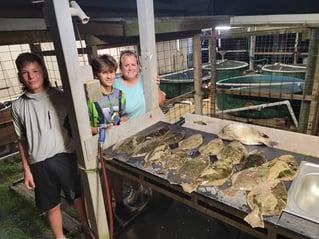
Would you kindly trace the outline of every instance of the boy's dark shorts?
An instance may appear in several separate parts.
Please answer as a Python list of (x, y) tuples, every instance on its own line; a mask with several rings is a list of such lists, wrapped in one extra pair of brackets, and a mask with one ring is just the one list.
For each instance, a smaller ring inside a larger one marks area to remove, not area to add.
[(63, 192), (65, 197), (69, 204), (73, 204), (74, 199), (80, 197), (81, 193), (81, 188), (80, 177), (78, 171), (77, 163), (75, 154), (65, 153), (61, 153), (52, 157), (45, 160), (45, 161), (33, 164), (30, 166), (34, 181), (36, 186), (35, 189), (35, 199), (36, 205), (41, 211), (45, 212), (59, 204), (61, 201), (61, 189)]

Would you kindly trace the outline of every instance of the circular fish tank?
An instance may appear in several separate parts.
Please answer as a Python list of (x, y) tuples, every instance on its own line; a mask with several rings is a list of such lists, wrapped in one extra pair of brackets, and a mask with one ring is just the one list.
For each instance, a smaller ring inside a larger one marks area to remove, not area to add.
[(278, 63), (274, 63), (276, 64), (268, 64), (263, 66), (262, 69), (262, 73), (268, 75), (278, 75), (294, 77), (298, 78), (305, 79), (306, 67), (307, 66), (301, 65), (293, 65)]
[[(161, 80), (160, 89), (165, 92), (167, 100), (168, 99), (174, 98), (176, 97), (183, 94), (194, 91), (194, 71), (193, 69), (189, 69), (187, 70), (181, 71), (160, 75)], [(202, 83), (207, 85), (211, 78), (210, 71), (209, 69), (204, 69), (203, 67), (202, 72)]]
[[(248, 69), (248, 63), (243, 61), (229, 60), (225, 59), (227, 60), (217, 60), (216, 63), (216, 82), (218, 82), (221, 80), (226, 79), (232, 77), (241, 76), (246, 69)], [(211, 69), (211, 65), (206, 65), (202, 67), (205, 69)]]
[[(284, 101), (284, 99), (276, 98), (268, 98), (266, 94), (302, 94), (304, 87), (304, 80), (299, 78), (283, 76), (259, 75), (249, 75), (247, 76), (234, 77), (222, 80), (216, 83), (217, 89), (231, 90), (235, 94), (227, 93), (216, 93), (218, 110), (233, 110), (233, 112), (229, 112), (230, 115), (247, 118), (270, 118), (285, 117), (290, 115), (290, 113), (287, 105), (280, 104), (269, 107), (261, 107), (257, 109), (238, 110), (240, 108)], [(300, 110), (300, 101), (296, 100), (290, 100), (290, 104), (295, 114), (298, 115)]]

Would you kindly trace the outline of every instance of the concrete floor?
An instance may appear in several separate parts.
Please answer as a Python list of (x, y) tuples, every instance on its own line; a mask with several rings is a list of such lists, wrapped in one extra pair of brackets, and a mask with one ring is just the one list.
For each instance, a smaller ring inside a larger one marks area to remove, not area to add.
[(186, 239), (217, 239), (221, 238), (226, 239), (257, 239), (252, 236), (239, 231), (239, 230), (223, 223), (211, 217), (201, 213), (183, 204), (164, 197), (161, 204), (151, 202), (137, 218), (118, 234), (114, 236), (114, 239), (173, 239), (177, 238)]

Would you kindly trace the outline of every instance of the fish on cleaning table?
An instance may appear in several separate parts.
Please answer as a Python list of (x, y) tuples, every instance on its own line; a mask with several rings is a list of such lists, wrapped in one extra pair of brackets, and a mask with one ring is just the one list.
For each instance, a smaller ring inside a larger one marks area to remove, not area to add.
[(240, 163), (240, 162), (243, 158), (247, 156), (248, 152), (246, 148), (241, 142), (237, 141), (233, 141), (223, 147), (222, 150), (217, 153), (217, 156), (218, 160), (226, 161), (233, 165)]
[(262, 151), (258, 150), (254, 150), (250, 152), (249, 152), (247, 156), (248, 157), (243, 158), (240, 162), (238, 166), (240, 171), (248, 168), (255, 167), (262, 165), (262, 164), (267, 162), (266, 156), (265, 155)]
[(233, 196), (239, 191), (251, 191), (261, 183), (267, 181), (269, 177), (270, 169), (266, 167), (252, 167), (254, 168), (250, 168), (234, 173), (231, 177), (231, 186), (225, 189), (224, 191), (225, 195), (232, 196)]
[(121, 155), (121, 158), (129, 159), (132, 156), (143, 156), (147, 153), (153, 150), (162, 140), (162, 138), (166, 136), (170, 131), (170, 126), (162, 126), (158, 127), (150, 132), (145, 133), (141, 133), (141, 132), (129, 137), (119, 141), (112, 146), (112, 150), (111, 154), (107, 155), (108, 158), (112, 158), (117, 155)]
[(136, 145), (133, 151), (132, 157), (143, 157), (150, 152), (151, 152), (157, 147), (162, 144), (163, 144), (163, 141), (161, 137), (153, 137), (151, 138), (145, 139), (144, 141), (139, 144)]
[(294, 156), (288, 154), (286, 155), (282, 155), (271, 160), (259, 166), (255, 167), (248, 168), (238, 172), (234, 173), (231, 177), (232, 184), (230, 188), (225, 189), (225, 194), (234, 195), (238, 190), (250, 191), (254, 190), (258, 185), (264, 182), (271, 182), (276, 180), (287, 181), (293, 180), (297, 173), (298, 169), (298, 164)]
[(186, 150), (193, 150), (200, 146), (203, 142), (203, 137), (202, 135), (198, 133), (199, 134), (195, 134), (188, 137), (179, 142), (179, 148)]
[(144, 167), (145, 168), (152, 168), (152, 166), (157, 164), (158, 165), (163, 166), (161, 167), (165, 166), (165, 162), (166, 162), (171, 153), (170, 149), (168, 145), (168, 144), (165, 143), (158, 146), (152, 151), (147, 154), (146, 155), (144, 159), (145, 162)]
[(199, 151), (201, 154), (206, 155), (212, 156), (216, 155), (223, 149), (224, 145), (224, 144), (221, 138), (216, 138), (209, 141), (209, 142), (201, 146), (200, 145)]
[(183, 183), (182, 186), (183, 190), (189, 193), (190, 193), (195, 190), (200, 186), (205, 187), (220, 186), (224, 184), (231, 176), (233, 172), (233, 165), (227, 162), (218, 160), (213, 163), (211, 167), (206, 168), (193, 182), (189, 183)]
[(264, 228), (263, 216), (275, 216), (279, 215), (286, 206), (288, 197), (287, 189), (283, 182), (277, 179), (272, 181), (267, 181), (260, 184), (253, 190), (248, 193), (247, 198), (247, 203), (252, 211), (243, 219), (254, 228), (259, 227)]
[(261, 165), (261, 166), (270, 168), (269, 176), (269, 180), (275, 179), (279, 179), (282, 181), (288, 181), (292, 180), (296, 177), (299, 167), (299, 165), (296, 159), (293, 155), (288, 154), (284, 154), (269, 161)]
[(150, 152), (151, 152), (158, 146), (164, 143), (163, 138), (165, 138), (165, 136), (169, 134), (170, 130), (170, 127), (168, 126), (162, 126), (144, 134), (144, 141), (143, 141), (135, 146), (132, 156), (136, 157), (140, 157), (144, 156)]
[(172, 171), (177, 172), (184, 164), (188, 159), (188, 155), (186, 151), (181, 149), (180, 149), (176, 148), (178, 149), (172, 150), (172, 151), (165, 162), (165, 163), (161, 169), (156, 172), (159, 174), (166, 174), (170, 171)]
[(246, 145), (261, 145), (263, 144), (267, 146), (271, 146), (270, 145), (269, 137), (265, 134), (258, 131), (252, 127), (248, 125), (237, 123), (232, 123), (227, 125), (222, 128), (218, 135), (222, 139), (230, 141), (237, 140)]
[(165, 137), (170, 131), (171, 130), (170, 126), (164, 125), (166, 126), (161, 126), (146, 134), (145, 137), (147, 139), (149, 139), (155, 137)]
[(201, 174), (202, 171), (211, 166), (211, 162), (209, 156), (203, 155), (201, 155), (197, 157), (192, 159), (187, 160), (180, 168), (177, 172), (170, 175), (170, 173), (167, 178), (171, 184), (180, 184), (184, 183), (191, 182), (197, 177)]
[(165, 136), (163, 139), (163, 141), (169, 145), (173, 145), (178, 143), (182, 140), (184, 139), (185, 135), (185, 130), (180, 130), (178, 131), (170, 132), (166, 135)]
[(136, 148), (136, 146), (140, 144), (145, 141), (145, 139), (144, 135), (140, 134), (137, 134), (117, 142), (112, 147), (112, 151), (110, 155), (107, 156), (112, 157), (113, 157), (117, 155), (121, 155), (122, 154), (126, 156), (126, 158), (130, 157), (134, 152)]

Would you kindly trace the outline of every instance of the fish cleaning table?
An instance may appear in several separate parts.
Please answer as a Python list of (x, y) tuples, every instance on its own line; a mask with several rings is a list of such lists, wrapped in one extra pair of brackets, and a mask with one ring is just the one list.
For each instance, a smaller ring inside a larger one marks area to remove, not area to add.
[[(272, 216), (264, 217), (265, 228), (253, 228), (242, 219), (251, 211), (246, 202), (246, 192), (242, 191), (233, 196), (227, 196), (222, 193), (222, 189), (231, 184), (229, 179), (223, 186), (217, 187), (198, 187), (196, 191), (189, 193), (185, 192), (179, 184), (171, 184), (164, 175), (157, 174), (154, 169), (144, 169), (144, 157), (130, 157), (129, 159), (118, 156), (110, 160), (106, 160), (106, 164), (108, 169), (150, 187), (155, 191), (163, 194), (175, 200), (185, 204), (197, 210), (221, 221), (237, 228), (258, 238), (268, 238), (272, 239), (283, 238), (319, 238), (318, 224), (285, 212), (278, 216)], [(290, 146), (291, 141), (307, 141), (308, 146), (314, 144), (319, 145), (317, 137), (277, 130), (261, 127), (257, 127), (258, 130), (265, 133), (270, 137), (271, 141), (277, 142), (276, 147), (258, 146), (245, 146), (249, 152), (255, 149), (263, 150), (268, 160), (284, 154), (293, 154), (299, 163), (304, 160), (319, 164), (319, 159), (314, 156), (319, 154), (315, 151), (301, 153), (299, 148), (295, 149), (295, 145)], [(202, 134), (204, 140), (203, 145), (213, 138), (217, 138), (217, 134), (222, 127), (232, 122), (213, 118), (194, 115), (188, 115), (183, 126), (174, 125), (164, 122), (158, 122), (142, 131), (140, 133), (153, 131), (160, 127), (167, 125), (173, 130), (185, 130), (185, 138), (191, 135), (198, 133)], [(287, 134), (291, 137), (288, 144), (284, 144), (282, 139), (287, 138)], [(104, 151), (106, 157), (110, 154), (110, 147)], [(286, 182), (287, 190), (292, 182)]]

